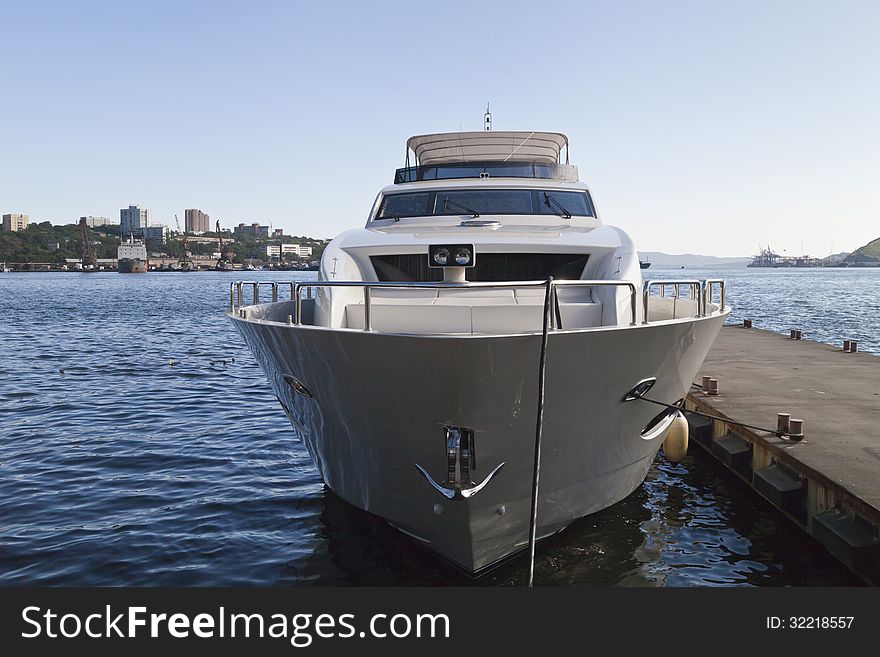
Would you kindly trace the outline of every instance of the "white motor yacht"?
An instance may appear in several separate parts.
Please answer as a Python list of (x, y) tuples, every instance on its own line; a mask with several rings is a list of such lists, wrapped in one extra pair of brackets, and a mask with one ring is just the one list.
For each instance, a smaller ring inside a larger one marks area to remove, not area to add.
[[(377, 196), (365, 226), (332, 239), (321, 257), (318, 280), (280, 283), (239, 282), (231, 284), (229, 316), (259, 362), (293, 427), (329, 487), (344, 500), (380, 517), (469, 572), (480, 572), (529, 546), (531, 515), (539, 539), (620, 500), (641, 485), (670, 428), (681, 418), (678, 409), (728, 314), (722, 281), (643, 281), (638, 252), (627, 232), (601, 222), (590, 190), (568, 160), (568, 138), (561, 133), (484, 131), (414, 136), (407, 141), (407, 164)], [(540, 482), (535, 505), (536, 437), (540, 435)]]

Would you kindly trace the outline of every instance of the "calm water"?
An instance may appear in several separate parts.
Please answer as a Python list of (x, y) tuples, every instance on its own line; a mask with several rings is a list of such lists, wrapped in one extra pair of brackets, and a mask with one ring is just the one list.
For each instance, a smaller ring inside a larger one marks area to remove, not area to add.
[[(378, 520), (345, 504), (324, 488), (303, 447), (296, 441), (262, 374), (222, 313), (230, 275), (210, 273), (127, 276), (104, 274), (0, 274), (2, 300), (0, 364), (0, 584), (80, 585), (467, 584), (471, 581)], [(645, 484), (627, 499), (542, 544), (537, 563), (537, 581), (543, 584), (699, 585), (855, 584), (856, 580), (761, 499), (695, 448), (684, 463), (674, 466), (658, 458)], [(880, 315), (880, 271), (810, 270), (793, 272), (689, 270), (687, 276), (726, 275), (737, 318), (750, 317), (760, 326), (786, 331), (791, 325), (803, 328), (807, 337), (837, 342), (844, 337), (859, 339), (864, 348), (880, 352), (876, 329)], [(481, 580), (478, 584), (522, 584), (525, 564), (521, 558)], [(654, 270), (650, 274), (680, 276), (686, 272)]]

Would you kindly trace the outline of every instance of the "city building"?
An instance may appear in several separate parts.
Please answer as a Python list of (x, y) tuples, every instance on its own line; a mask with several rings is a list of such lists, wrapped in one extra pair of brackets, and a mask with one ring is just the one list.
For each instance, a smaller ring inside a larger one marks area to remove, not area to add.
[(133, 205), (128, 208), (120, 210), (120, 231), (122, 235), (134, 234), (139, 235), (146, 228), (150, 225), (151, 214), (149, 209), (141, 209), (137, 206)]
[(300, 257), (310, 257), (312, 254), (312, 247), (307, 247), (295, 244), (283, 244), (279, 245), (266, 245), (266, 255), (269, 257), (279, 258), (281, 254), (291, 254)]
[(29, 221), (29, 216), (23, 214), (11, 213), (2, 215), (2, 231), (13, 232), (24, 230), (27, 228)]
[[(196, 244), (212, 244), (216, 245), (218, 241), (217, 237), (206, 237), (192, 236), (188, 238), (188, 242)], [(224, 244), (229, 243), (235, 243), (235, 239), (228, 236), (228, 231), (223, 232), (223, 240)]]
[(279, 229), (274, 229), (273, 237), (283, 237), (284, 233), (282, 228), (277, 228)]
[(202, 233), (211, 231), (209, 215), (198, 209), (185, 209), (185, 231), (188, 233)]
[(269, 237), (269, 226), (263, 226), (258, 223), (252, 223), (251, 225), (247, 225), (241, 222), (233, 231), (237, 234), (248, 234), (257, 237)]
[(168, 226), (161, 224), (153, 224), (142, 229), (143, 238), (151, 245), (164, 245), (168, 236)]
[(85, 220), (87, 226), (91, 228), (113, 225), (119, 225), (120, 222), (106, 217), (84, 216), (80, 217), (80, 221)]

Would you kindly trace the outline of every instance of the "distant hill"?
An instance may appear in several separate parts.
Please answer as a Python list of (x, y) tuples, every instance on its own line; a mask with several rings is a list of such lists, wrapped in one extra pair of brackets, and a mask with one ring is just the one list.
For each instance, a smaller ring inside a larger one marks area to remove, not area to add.
[(832, 254), (822, 259), (826, 261), (831, 264), (837, 264), (845, 260), (850, 254), (849, 252), (839, 252), (841, 253)]
[(653, 267), (672, 267), (679, 268), (683, 266), (687, 268), (692, 267), (746, 267), (751, 261), (751, 257), (722, 257), (692, 254), (669, 254), (658, 252), (640, 252), (640, 259), (651, 263)]
[(866, 262), (880, 262), (880, 238), (878, 238), (857, 249), (846, 257), (845, 262), (849, 263)]

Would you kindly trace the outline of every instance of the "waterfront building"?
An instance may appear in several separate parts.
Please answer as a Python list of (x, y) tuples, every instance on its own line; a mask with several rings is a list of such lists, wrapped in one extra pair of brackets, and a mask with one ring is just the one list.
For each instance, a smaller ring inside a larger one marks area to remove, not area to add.
[(198, 209), (185, 209), (185, 231), (188, 233), (202, 233), (210, 231), (210, 220), (209, 215)]
[(120, 210), (120, 231), (122, 235), (134, 234), (138, 235), (150, 225), (151, 213), (149, 209), (141, 209), (135, 205), (131, 205), (129, 208)]
[(278, 229), (274, 229), (273, 237), (283, 237), (284, 233), (282, 228), (276, 228)]
[(253, 223), (248, 225), (241, 223), (233, 230), (237, 234), (248, 234), (257, 237), (269, 237), (269, 226), (264, 226), (258, 223)]
[(11, 213), (2, 215), (2, 230), (8, 232), (15, 232), (27, 229), (29, 221), (29, 216), (24, 214)]
[[(218, 242), (217, 237), (210, 237), (192, 236), (188, 238), (188, 242), (198, 244), (212, 244), (216, 245)], [(229, 243), (231, 244), (236, 242), (233, 238), (228, 236), (228, 231), (223, 232), (223, 240), (224, 244)]]
[(283, 244), (279, 245), (266, 245), (266, 256), (278, 258), (282, 254), (291, 254), (300, 257), (308, 257), (312, 255), (312, 247), (307, 247), (295, 244)]
[(150, 243), (152, 245), (164, 245), (168, 236), (168, 227), (163, 224), (153, 224), (142, 229), (143, 239)]
[(84, 220), (87, 226), (91, 228), (114, 225), (119, 225), (120, 222), (107, 217), (81, 216), (80, 221)]

